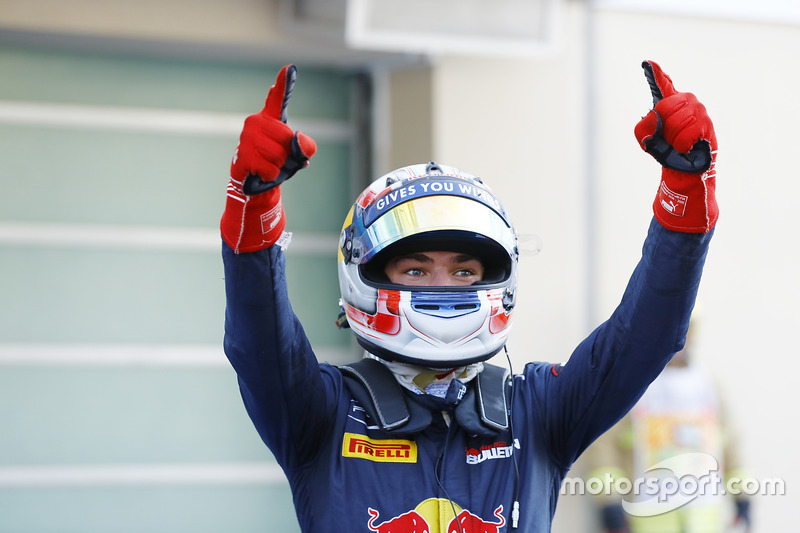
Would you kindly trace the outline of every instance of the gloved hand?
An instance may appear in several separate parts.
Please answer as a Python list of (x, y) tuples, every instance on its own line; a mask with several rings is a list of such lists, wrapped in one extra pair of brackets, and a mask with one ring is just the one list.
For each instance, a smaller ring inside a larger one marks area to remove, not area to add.
[(287, 105), (292, 93), (296, 77), (296, 66), (287, 64), (279, 73), (275, 83), (270, 89), (264, 107), (261, 111), (246, 118), (238, 146), (234, 154), (231, 166), (226, 205), (220, 224), (223, 239), (236, 253), (257, 251), (273, 244), (279, 239), (285, 226), (285, 218), (279, 185), (299, 170), (308, 166), (308, 161), (316, 151), (316, 145), (313, 139), (299, 131), (295, 133), (287, 124)]
[(718, 220), (718, 208), (715, 196), (715, 166), (717, 150), (717, 141), (713, 125), (704, 107), (692, 93), (677, 92), (672, 81), (655, 62), (646, 61), (642, 64), (654, 101), (654, 108), (636, 125), (634, 133), (641, 147), (655, 158), (662, 166), (662, 179), (653, 207), (656, 218), (665, 227), (674, 231), (696, 233), (709, 232)]

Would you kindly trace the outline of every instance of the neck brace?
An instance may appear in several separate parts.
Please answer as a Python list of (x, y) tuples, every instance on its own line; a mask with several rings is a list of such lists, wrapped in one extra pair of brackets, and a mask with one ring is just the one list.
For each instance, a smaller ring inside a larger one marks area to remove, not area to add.
[[(494, 436), (499, 432), (509, 429), (508, 404), (507, 398), (509, 373), (507, 369), (483, 363), (482, 370), (469, 377), (469, 385), (461, 385), (464, 389), (463, 397), (448, 406), (440, 402), (423, 401), (428, 397), (416, 391), (412, 396), (409, 392), (415, 390), (402, 385), (397, 375), (383, 362), (373, 357), (367, 357), (355, 363), (340, 366), (345, 385), (370, 418), (377, 423), (382, 430), (397, 435), (408, 435), (422, 431), (431, 424), (433, 411), (440, 407), (454, 412), (456, 421), (471, 435)], [(448, 382), (448, 389), (455, 377), (451, 376)]]

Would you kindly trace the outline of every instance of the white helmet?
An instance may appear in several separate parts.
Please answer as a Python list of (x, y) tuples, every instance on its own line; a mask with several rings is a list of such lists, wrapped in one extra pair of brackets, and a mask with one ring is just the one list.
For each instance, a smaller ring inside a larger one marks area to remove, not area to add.
[[(489, 359), (503, 347), (509, 334), (516, 290), (518, 251), (516, 233), (502, 204), (480, 179), (454, 168), (431, 162), (397, 169), (374, 181), (358, 198), (345, 219), (340, 238), (338, 269), (343, 311), (360, 344), (369, 352), (384, 359), (437, 368), (452, 368)], [(460, 251), (475, 256), (484, 266), (484, 280), (468, 286), (425, 287), (398, 285), (390, 282), (383, 269), (391, 257), (415, 251)]]

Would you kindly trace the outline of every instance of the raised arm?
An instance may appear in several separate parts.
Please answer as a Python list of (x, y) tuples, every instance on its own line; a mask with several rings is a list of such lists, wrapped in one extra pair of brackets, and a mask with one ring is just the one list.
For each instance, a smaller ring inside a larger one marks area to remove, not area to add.
[(311, 454), (319, 440), (312, 432), (321, 430), (329, 416), (325, 399), (326, 384), (301, 325), (292, 310), (287, 293), (283, 252), (280, 243), (286, 221), (281, 198), (281, 183), (306, 166), (316, 150), (315, 141), (301, 132), (295, 132), (287, 124), (287, 106), (295, 83), (296, 69), (290, 64), (280, 71), (261, 111), (247, 117), (232, 162), (225, 210), (221, 220), (226, 293), (225, 352), (237, 373), (245, 406), (260, 435), (282, 464), (295, 464)]
[(632, 276), (619, 305), (610, 318), (578, 346), (562, 370), (549, 373), (536, 395), (536, 401), (550, 407), (542, 409), (553, 449), (560, 462), (566, 467), (598, 436), (626, 413), (684, 343), (708, 247), (718, 215), (715, 193), (715, 166), (717, 143), (713, 126), (705, 108), (693, 94), (676, 91), (671, 80), (655, 62), (647, 61), (642, 64), (654, 98), (654, 108), (635, 127), (636, 141), (662, 165), (661, 181), (653, 206), (655, 216), (644, 245), (641, 259)]

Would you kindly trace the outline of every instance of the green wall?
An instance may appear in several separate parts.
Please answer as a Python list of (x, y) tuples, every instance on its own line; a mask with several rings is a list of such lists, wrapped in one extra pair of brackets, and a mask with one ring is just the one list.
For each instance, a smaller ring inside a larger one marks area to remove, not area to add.
[[(218, 225), (224, 202), (230, 160), (244, 116), (259, 109), (280, 65), (262, 66), (90, 55), (6, 47), (0, 51), (0, 284), (3, 305), (0, 338), (0, 532), (247, 531), (298, 531), (288, 488), (277, 465), (252, 428), (239, 398), (235, 376), (221, 352), (224, 300)], [(289, 231), (294, 232), (294, 246), (287, 249), (288, 278), (294, 306), (322, 359), (339, 363), (355, 354), (350, 334), (335, 329), (338, 293), (335, 268), (337, 233), (358, 183), (355, 159), (366, 144), (358, 133), (355, 101), (362, 80), (352, 73), (299, 66), (299, 78), (289, 109), (290, 120), (316, 139), (320, 148), (310, 167), (283, 186)], [(172, 117), (166, 127), (156, 117)], [(195, 118), (207, 126), (193, 128)]]

